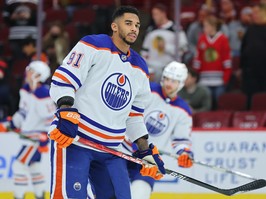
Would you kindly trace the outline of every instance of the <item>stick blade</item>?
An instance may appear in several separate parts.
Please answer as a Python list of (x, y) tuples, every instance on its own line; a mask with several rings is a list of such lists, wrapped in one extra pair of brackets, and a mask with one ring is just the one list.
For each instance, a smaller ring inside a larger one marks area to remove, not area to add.
[(236, 193), (241, 192), (245, 192), (254, 190), (262, 188), (266, 186), (266, 180), (264, 179), (259, 179), (254, 181), (241, 186), (237, 187), (233, 189), (231, 189), (225, 190), (225, 193), (223, 194), (230, 196), (235, 194)]

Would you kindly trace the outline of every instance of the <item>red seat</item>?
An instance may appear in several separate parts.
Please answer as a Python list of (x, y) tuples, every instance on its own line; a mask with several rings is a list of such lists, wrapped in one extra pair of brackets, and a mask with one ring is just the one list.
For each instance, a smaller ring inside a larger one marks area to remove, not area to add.
[(96, 0), (90, 0), (90, 4), (93, 6), (106, 7), (114, 6), (115, 5), (115, 1), (113, 0), (100, 0), (102, 1)]
[(255, 93), (252, 97), (251, 106), (250, 110), (255, 111), (266, 111), (266, 92), (261, 92), (263, 93)]
[(68, 17), (68, 15), (66, 10), (64, 9), (49, 9), (45, 11), (46, 14), (45, 19), (45, 23), (50, 23), (55, 21), (59, 21), (63, 23), (63, 25), (66, 21), (67, 23)]
[(223, 93), (218, 99), (218, 105), (217, 109), (220, 110), (238, 111), (242, 111), (247, 109), (247, 96), (243, 93)]
[(0, 29), (1, 34), (0, 35), (0, 42), (6, 42), (8, 40), (9, 32), (9, 27), (4, 27)]
[(27, 59), (17, 59), (19, 60), (14, 60), (13, 66), (12, 67), (12, 71), (11, 71), (13, 76), (18, 78), (22, 78), (24, 76), (26, 67), (29, 63), (29, 60)]
[(92, 8), (88, 7), (86, 7), (84, 8), (78, 9), (73, 12), (72, 22), (76, 24), (77, 25), (88, 25), (92, 24), (95, 20), (96, 13), (95, 12)]
[(208, 112), (200, 112), (195, 114), (193, 118), (195, 120), (193, 121), (194, 127), (205, 128), (209, 129), (216, 128), (214, 129), (225, 127), (229, 127), (231, 126), (231, 122), (232, 112), (230, 111), (212, 111)]
[(252, 111), (246, 111), (244, 112), (235, 112), (233, 115), (232, 122), (232, 126), (238, 128), (252, 129), (265, 126), (266, 118), (266, 112)]
[(65, 31), (68, 33), (71, 45), (75, 44), (80, 38), (78, 37), (78, 33), (77, 28), (74, 23), (70, 23), (65, 26)]

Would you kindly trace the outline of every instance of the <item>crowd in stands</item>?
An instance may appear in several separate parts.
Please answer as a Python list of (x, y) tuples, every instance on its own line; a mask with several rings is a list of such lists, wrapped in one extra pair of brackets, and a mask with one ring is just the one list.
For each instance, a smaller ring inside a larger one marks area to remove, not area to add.
[[(56, 69), (68, 52), (79, 39), (88, 34), (110, 33), (109, 26), (113, 10), (119, 5), (133, 5), (140, 10), (142, 24), (139, 41), (133, 45), (133, 49), (140, 53), (147, 62), (151, 76), (150, 80), (159, 82), (161, 73), (165, 65), (174, 59), (186, 64), (189, 70), (189, 75), (184, 87), (180, 92), (180, 96), (188, 102), (195, 117), (195, 126), (200, 126), (201, 120), (209, 117), (200, 115), (207, 112), (217, 112), (221, 116), (221, 111), (229, 111), (227, 126), (237, 126), (237, 122), (232, 118), (239, 117), (240, 112), (246, 113), (245, 118), (266, 118), (265, 114), (261, 116), (255, 114), (265, 111), (263, 105), (259, 106), (254, 102), (255, 95), (266, 92), (266, 0), (181, 0), (180, 23), (176, 23), (174, 1), (146, 0), (56, 0), (43, 0), (43, 13), (37, 16), (38, 7), (37, 0), (25, 1), (16, 0), (12, 1), (1, 1), (0, 8), (1, 12), (0, 23), (0, 119), (7, 115), (13, 114), (17, 107), (18, 100), (18, 90), (23, 83), (25, 67), (33, 60), (40, 59), (48, 63), (52, 72)], [(36, 43), (38, 34), (42, 34), (41, 53), (38, 55)], [(42, 16), (42, 33), (38, 32), (37, 20), (38, 16)], [(219, 123), (216, 127), (222, 127)], [(255, 111), (254, 107), (259, 107)]]

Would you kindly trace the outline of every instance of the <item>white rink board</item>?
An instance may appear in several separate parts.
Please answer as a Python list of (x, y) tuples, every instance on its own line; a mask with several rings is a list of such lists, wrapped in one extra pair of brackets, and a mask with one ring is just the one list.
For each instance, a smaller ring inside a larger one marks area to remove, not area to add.
[[(216, 164), (226, 168), (248, 174), (254, 177), (266, 179), (266, 131), (244, 131), (238, 130), (216, 131), (201, 131), (197, 130), (192, 133), (193, 148), (196, 160), (210, 162), (208, 163), (214, 165)], [(239, 186), (250, 181), (250, 180), (230, 174), (226, 174), (207, 167), (196, 165), (191, 169), (186, 169), (178, 168), (176, 161), (172, 158), (166, 156), (162, 156), (165, 162), (167, 168), (171, 169), (220, 188), (231, 188)], [(11, 167), (12, 161), (20, 148), (20, 141), (18, 137), (15, 133), (7, 133), (9, 134), (0, 133), (0, 192), (12, 191), (12, 171)], [(169, 176), (165, 176), (163, 180), (155, 184), (154, 191), (159, 192), (184, 193), (213, 193), (213, 192), (201, 187), (197, 186), (183, 180), (179, 180)], [(49, 153), (43, 155), (43, 162), (42, 166), (47, 178), (47, 191), (49, 191), (50, 168)], [(259, 193), (266, 194), (266, 188), (263, 188), (250, 193)], [(31, 191), (30, 186), (28, 191)]]
[[(195, 160), (207, 162), (212, 165), (217, 165), (228, 169), (237, 171), (248, 174), (256, 178), (262, 178), (266, 179), (266, 131), (243, 131), (239, 130), (225, 131), (207, 131), (201, 130), (199, 131), (193, 131), (192, 136), (194, 156)], [(167, 167), (181, 173), (204, 182), (218, 187), (219, 188), (233, 188), (252, 181), (247, 179), (215, 170), (207, 167), (194, 164), (193, 168), (189, 169), (182, 169), (177, 167), (177, 163), (171, 158), (166, 158), (166, 156), (162, 156), (167, 165)], [(156, 192), (189, 193), (213, 193), (213, 192), (183, 180), (176, 180), (173, 178), (167, 177), (165, 181), (156, 183), (154, 191)], [(263, 188), (250, 193), (266, 193), (266, 188)]]

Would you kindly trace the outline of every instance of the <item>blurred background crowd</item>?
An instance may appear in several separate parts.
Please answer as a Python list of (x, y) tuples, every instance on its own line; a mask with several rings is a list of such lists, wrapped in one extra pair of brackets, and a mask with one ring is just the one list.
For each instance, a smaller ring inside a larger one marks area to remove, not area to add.
[[(150, 80), (159, 82), (162, 71), (165, 65), (172, 61), (177, 60), (186, 64), (189, 70), (189, 75), (184, 87), (178, 94), (189, 103), (194, 115), (194, 127), (203, 118), (208, 118), (207, 113), (203, 116), (199, 114), (213, 112), (219, 116), (209, 116), (213, 119), (221, 117), (225, 120), (224, 125), (236, 122), (229, 119), (240, 112), (247, 114), (248, 119), (255, 120), (262, 118), (261, 126), (265, 126), (266, 116), (266, 57), (266, 0), (260, 0), (134, 0), (42, 0), (42, 5), (38, 5), (38, 0), (7, 0), (0, 3), (1, 14), (0, 19), (0, 119), (13, 114), (17, 109), (19, 98), (19, 89), (23, 83), (25, 67), (33, 60), (40, 59), (48, 63), (53, 72), (60, 64), (69, 51), (80, 38), (88, 34), (98, 34), (102, 33), (109, 34), (111, 15), (114, 9), (120, 5), (131, 5), (136, 7), (140, 10), (141, 28), (139, 39), (132, 47), (135, 51), (139, 52), (147, 62), (151, 76)], [(228, 115), (222, 115), (226, 110)]]

